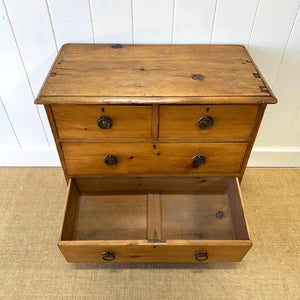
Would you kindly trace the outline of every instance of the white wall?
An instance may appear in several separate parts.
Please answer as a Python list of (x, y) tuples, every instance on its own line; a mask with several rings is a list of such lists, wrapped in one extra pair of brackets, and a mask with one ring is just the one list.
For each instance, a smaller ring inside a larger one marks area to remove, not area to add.
[(100, 43), (221, 43), (245, 44), (280, 102), (276, 105), (269, 105), (259, 133), (249, 165), (254, 166), (300, 166), (300, 15), (299, 10), (300, 0), (111, 0), (0, 0), (0, 165), (17, 166), (36, 165), (41, 166), (60, 165), (48, 122), (43, 108), (34, 106), (33, 101), (60, 46), (67, 42)]

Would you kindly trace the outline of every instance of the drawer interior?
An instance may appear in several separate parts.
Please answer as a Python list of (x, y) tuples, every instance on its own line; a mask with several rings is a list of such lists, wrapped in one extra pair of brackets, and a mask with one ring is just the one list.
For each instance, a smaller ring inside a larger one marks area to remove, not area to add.
[(133, 241), (142, 240), (163, 242), (173, 240), (249, 240), (249, 236), (246, 223), (237, 179), (228, 177), (199, 178), (159, 177), (155, 178), (78, 178), (70, 180), (64, 220), (61, 235), (61, 241), (114, 240), (127, 240)]

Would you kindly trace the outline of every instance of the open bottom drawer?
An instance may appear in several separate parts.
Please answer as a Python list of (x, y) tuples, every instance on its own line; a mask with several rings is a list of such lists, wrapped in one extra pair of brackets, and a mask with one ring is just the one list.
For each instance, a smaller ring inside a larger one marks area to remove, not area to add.
[(237, 178), (216, 177), (210, 178), (164, 178), (79, 178), (69, 180), (68, 193), (61, 233), (58, 245), (68, 262), (207, 262), (229, 262), (240, 261), (251, 247), (252, 243), (249, 236), (238, 182)]

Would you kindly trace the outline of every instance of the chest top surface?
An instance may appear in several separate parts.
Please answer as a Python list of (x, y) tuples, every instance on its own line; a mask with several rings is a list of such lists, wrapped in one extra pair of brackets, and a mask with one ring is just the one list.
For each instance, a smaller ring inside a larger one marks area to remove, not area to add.
[(37, 104), (140, 104), (165, 103), (182, 104), (186, 103), (197, 104), (205, 103), (226, 104), (275, 103), (276, 99), (268, 88), (244, 47), (239, 45), (146, 45), (92, 44), (66, 44), (61, 49), (51, 69), (35, 102)]

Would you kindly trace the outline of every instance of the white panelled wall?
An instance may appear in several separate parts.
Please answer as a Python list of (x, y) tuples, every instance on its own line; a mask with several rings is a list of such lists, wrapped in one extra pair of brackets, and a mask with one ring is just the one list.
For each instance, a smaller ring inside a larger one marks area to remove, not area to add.
[(300, 167), (300, 15), (299, 10), (300, 0), (120, 0), (0, 0), (0, 166), (51, 166), (60, 165), (54, 142), (44, 109), (33, 104), (35, 98), (58, 50), (65, 43), (75, 42), (82, 43), (128, 43), (221, 44), (242, 44), (246, 46), (279, 101), (278, 105), (269, 105), (267, 109), (249, 162), (249, 166)]

